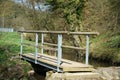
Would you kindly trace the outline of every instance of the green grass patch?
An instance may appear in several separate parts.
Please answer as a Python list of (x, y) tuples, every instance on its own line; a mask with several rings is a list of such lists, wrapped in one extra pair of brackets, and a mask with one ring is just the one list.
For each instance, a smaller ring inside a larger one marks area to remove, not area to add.
[[(20, 51), (20, 34), (16, 32), (12, 32), (14, 33), (2, 33), (2, 35), (0, 41), (0, 46), (4, 48), (10, 52), (15, 53), (19, 53)], [(30, 46), (26, 46), (24, 47), (23, 47), (26, 52), (28, 52), (33, 51), (34, 47)], [(30, 41), (24, 39), (23, 41), (26, 43), (31, 43), (29, 44), (33, 43), (34, 45), (34, 42)]]
[[(7, 67), (14, 66), (18, 64), (23, 66), (23, 69), (26, 75), (27, 72), (28, 71), (31, 69), (30, 63), (29, 65), (26, 61), (22, 61), (19, 59), (20, 47), (20, 34), (16, 32), (12, 32), (14, 33), (0, 33), (0, 66)], [(23, 46), (23, 51), (24, 49), (23, 53), (34, 52), (34, 47), (30, 46)], [(34, 42), (30, 41), (24, 39), (23, 41), (26, 43), (35, 44)], [(17, 58), (13, 58), (17, 56), (19, 58), (15, 59)]]

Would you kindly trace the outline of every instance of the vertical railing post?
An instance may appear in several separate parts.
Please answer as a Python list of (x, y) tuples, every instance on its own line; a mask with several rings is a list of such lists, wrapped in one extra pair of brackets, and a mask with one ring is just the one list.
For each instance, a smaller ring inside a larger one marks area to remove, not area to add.
[(23, 45), (22, 47), (23, 39), (23, 32), (21, 32), (20, 35), (20, 58), (22, 58), (22, 56), (21, 56), (23, 53)]
[(86, 35), (86, 56), (85, 60), (86, 58), (85, 62), (88, 66), (89, 60), (89, 37), (90, 36)]
[(41, 54), (43, 54), (44, 48), (43, 49), (44, 41), (44, 34), (42, 32), (41, 37)]
[(58, 34), (58, 48), (57, 61), (57, 72), (61, 71), (60, 70), (59, 68), (61, 63), (62, 53), (62, 46), (61, 48), (62, 44), (62, 35), (60, 34)]
[(35, 48), (35, 63), (37, 63), (38, 53), (38, 33), (36, 33), (36, 37)]

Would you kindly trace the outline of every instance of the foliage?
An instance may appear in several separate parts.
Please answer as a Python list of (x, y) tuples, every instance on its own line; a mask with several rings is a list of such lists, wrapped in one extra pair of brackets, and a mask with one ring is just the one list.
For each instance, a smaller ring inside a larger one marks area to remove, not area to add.
[(119, 23), (120, 23), (119, 20), (120, 22), (119, 18), (120, 20), (119, 16), (120, 18), (119, 14), (120, 10), (119, 5), (120, 7), (119, 3), (120, 1), (118, 0), (101, 0), (103, 1), (95, 0), (88, 0), (86, 4), (84, 16), (83, 21), (83, 25), (84, 29), (86, 29), (90, 31), (97, 31), (101, 33), (111, 32), (112, 34), (112, 32), (117, 33), (119, 33), (119, 28), (120, 30)]
[[(3, 66), (10, 67), (8, 66), (13, 66), (21, 64), (24, 64), (21, 66), (25, 66), (23, 68), (26, 75), (27, 73), (27, 71), (31, 69), (31, 67), (27, 65), (30, 65), (26, 62), (25, 61), (21, 62), (19, 58), (18, 60), (19, 56), (20, 48), (20, 37), (18, 33), (14, 32), (12, 33), (1, 33), (4, 35), (1, 36), (0, 43), (0, 56), (1, 54), (0, 59), (0, 67)], [(35, 52), (33, 51), (34, 49), (33, 48), (35, 47), (29, 47), (31, 46), (27, 47), (29, 46), (24, 46), (24, 53), (29, 52)], [(34, 43), (26, 40), (25, 40), (24, 41), (24, 42), (29, 43)], [(16, 58), (17, 56), (17, 60)]]
[(100, 36), (99, 36), (92, 41), (91, 46), (91, 55), (92, 57), (97, 59), (98, 60), (104, 60), (102, 61), (106, 60), (111, 62), (112, 63), (120, 63), (120, 46), (119, 48), (120, 42), (120, 35), (119, 37), (120, 32), (119, 21), (120, 18), (119, 14), (120, 10), (119, 6), (120, 7), (119, 3), (120, 1), (118, 0), (88, 0), (87, 4), (86, 2), (85, 12), (83, 20), (83, 25), (84, 29), (88, 30), (89, 31), (96, 31), (100, 32)]
[(119, 34), (115, 34), (113, 35), (112, 33), (112, 35), (109, 33), (105, 33), (107, 34), (103, 34), (98, 37), (99, 38), (93, 39), (92, 43), (93, 42), (91, 45), (92, 50), (91, 48), (91, 54), (90, 55), (94, 58), (98, 59), (99, 60), (108, 61), (112, 62), (109, 64), (120, 63), (120, 55), (119, 57), (120, 53), (120, 41), (119, 43), (120, 39), (120, 35)]
[(54, 14), (59, 16), (60, 17), (64, 18), (66, 21), (66, 23), (70, 25), (70, 27), (66, 29), (69, 31), (77, 31), (75, 30), (79, 31), (80, 30), (82, 17), (83, 9), (84, 9), (86, 0), (46, 0), (51, 6), (51, 12), (54, 12)]
[[(24, 75), (25, 78), (27, 75), (27, 71), (31, 69), (30, 63), (29, 65), (26, 61), (22, 61), (19, 59), (20, 45), (20, 36), (17, 32), (9, 33), (5, 32), (7, 33), (2, 33), (2, 35), (0, 41), (0, 73), (4, 76), (0, 76), (1, 80), (3, 77), (3, 80), (9, 79), (13, 80), (14, 77), (15, 79), (16, 80), (22, 75)], [(25, 47), (25, 52), (33, 52), (33, 47), (25, 46), (24, 49)], [(24, 42), (29, 43), (34, 43), (26, 40), (25, 40), (24, 41)], [(12, 72), (11, 74), (9, 73)]]
[[(53, 16), (54, 21), (56, 24), (55, 27), (59, 29), (56, 30), (62, 30), (58, 27), (61, 27), (63, 31), (83, 31), (81, 22), (82, 22), (83, 11), (85, 6), (86, 0), (46, 0), (47, 4), (50, 5), (50, 9), (49, 11)], [(81, 45), (81, 41), (80, 37), (76, 36), (72, 36), (71, 39), (72, 43), (71, 45), (77, 46), (81, 46), (80, 43)], [(76, 51), (76, 53), (81, 53), (78, 51)], [(57, 23), (55, 22), (59, 21), (59, 23)], [(68, 43), (70, 43), (69, 41)]]
[[(111, 12), (114, 17), (112, 17), (113, 21), (112, 19), (114, 25), (113, 26), (113, 30), (117, 32), (115, 33), (119, 33), (120, 27), (119, 28), (120, 24), (120, 4), (119, 6), (120, 2), (119, 0), (110, 0), (110, 2), (111, 8), (110, 6)], [(110, 13), (110, 15), (111, 15), (111, 14)]]
[(6, 27), (4, 26), (10, 27), (12, 24), (12, 20), (10, 19), (13, 19), (14, 15), (14, 11), (15, 13), (14, 8), (15, 4), (11, 1), (9, 0), (5, 0), (3, 1), (4, 0), (0, 1), (0, 19), (1, 19), (0, 23), (0, 27)]

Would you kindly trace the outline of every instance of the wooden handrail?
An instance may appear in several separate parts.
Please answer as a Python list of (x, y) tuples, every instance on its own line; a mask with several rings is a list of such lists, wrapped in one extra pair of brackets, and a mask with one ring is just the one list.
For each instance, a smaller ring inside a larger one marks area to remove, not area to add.
[[(45, 50), (48, 50), (57, 51), (57, 71), (60, 72), (60, 68), (62, 56), (62, 48), (65, 48), (78, 50), (82, 50), (86, 51), (85, 58), (86, 56), (85, 61), (85, 63), (88, 64), (89, 59), (88, 61), (89, 55), (89, 42), (90, 44), (89, 40), (89, 36), (92, 35), (99, 35), (99, 33), (97, 32), (76, 32), (62, 31), (42, 31), (36, 30), (38, 31), (32, 30), (20, 30), (22, 31), (17, 31), (21, 33), (21, 36), (20, 45), (21, 43), (20, 48), (21, 48), (20, 51), (21, 55), (23, 51), (22, 47), (23, 47), (22, 43), (23, 44), (30, 46), (34, 46), (35, 48), (35, 63), (37, 63), (38, 53), (38, 48), (41, 48), (41, 54), (43, 54), (45, 48)], [(77, 47), (73, 46), (62, 45), (63, 35), (69, 35), (67, 36), (72, 35), (82, 35), (86, 36), (86, 48)], [(35, 45), (29, 44), (27, 44), (23, 43), (23, 33), (35, 33), (36, 35), (35, 41)], [(53, 44), (44, 42), (44, 34), (53, 34), (54, 36), (54, 34), (58, 35), (58, 40), (57, 44)], [(38, 44), (39, 34), (38, 36), (39, 32), (41, 35), (41, 45)], [(54, 46), (56, 48), (51, 47), (53, 48), (49, 47), (50, 46)], [(44, 45), (48, 45), (48, 46), (44, 46)]]
[[(45, 46), (38, 45), (38, 48), (44, 48), (46, 50), (57, 51), (57, 48), (53, 48)], [(36, 47), (34, 44), (25, 43), (21, 43), (24, 45)]]
[(44, 45), (52, 46), (57, 47), (59, 45), (56, 44), (44, 42)]
[(34, 44), (26, 43), (21, 43), (24, 45), (36, 47)]
[[(64, 48), (72, 49), (79, 50), (85, 50), (85, 48), (83, 48), (71, 46), (62, 45), (61, 47)], [(53, 46), (57, 47), (58, 45), (57, 44), (47, 43), (45, 42), (44, 44), (46, 45)]]
[(63, 48), (66, 48), (78, 50), (85, 50), (85, 48), (83, 48), (71, 46), (62, 45)]
[(75, 32), (63, 31), (42, 31), (36, 30), (38, 31), (34, 30), (20, 30), (17, 32), (30, 33), (38, 33), (51, 34), (60, 34), (73, 35), (99, 35), (99, 33), (97, 32)]
[(45, 47), (46, 46), (42, 47), (46, 50), (53, 51), (57, 51), (57, 48)]
[[(85, 48), (83, 48), (71, 46), (62, 45), (62, 48), (65, 48), (78, 50), (85, 50)], [(39, 45), (38, 47), (43, 48), (47, 50), (57, 51), (57, 48), (45, 47), (46, 46), (43, 47)], [(45, 43), (44, 44), (46, 45), (53, 46), (57, 47), (57, 44)], [(27, 43), (21, 43), (28, 46), (30, 46), (37, 47), (35, 45)]]

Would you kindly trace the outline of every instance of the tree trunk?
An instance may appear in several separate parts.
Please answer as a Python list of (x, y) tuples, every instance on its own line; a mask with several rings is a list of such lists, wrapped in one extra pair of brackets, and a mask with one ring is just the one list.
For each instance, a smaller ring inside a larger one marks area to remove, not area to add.
[[(75, 35), (73, 35), (72, 40), (74, 46), (76, 47), (80, 47), (81, 45), (82, 40), (81, 40), (79, 36)], [(82, 57), (81, 56), (81, 51), (79, 50), (75, 50), (76, 56), (78, 58)]]

